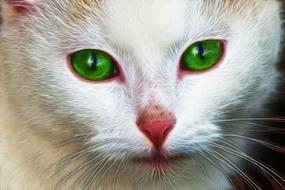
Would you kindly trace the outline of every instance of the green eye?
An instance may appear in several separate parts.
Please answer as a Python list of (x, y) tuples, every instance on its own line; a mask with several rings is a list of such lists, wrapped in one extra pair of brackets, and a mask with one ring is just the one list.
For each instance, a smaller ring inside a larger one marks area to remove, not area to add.
[(219, 40), (205, 40), (207, 41), (202, 41), (195, 43), (188, 48), (184, 53), (182, 57), (182, 67), (184, 70), (197, 71), (204, 71), (211, 68), (217, 64), (223, 55), (223, 42)]
[(88, 80), (93, 81), (101, 81), (106, 80), (111, 78), (117, 74), (116, 64), (112, 58), (111, 56), (104, 52), (99, 50), (85, 49), (87, 50), (81, 50), (71, 54), (71, 65), (74, 71), (81, 77)]

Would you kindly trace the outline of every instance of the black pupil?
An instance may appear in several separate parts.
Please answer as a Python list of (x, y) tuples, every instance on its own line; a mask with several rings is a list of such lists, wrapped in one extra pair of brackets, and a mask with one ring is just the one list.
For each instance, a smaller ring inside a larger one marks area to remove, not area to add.
[(206, 58), (204, 57), (205, 51), (204, 46), (200, 43), (198, 45), (198, 53), (200, 58), (202, 59)]
[(91, 60), (90, 69), (95, 70), (97, 67), (97, 63), (98, 59), (97, 61), (97, 56), (94, 54), (91, 55)]

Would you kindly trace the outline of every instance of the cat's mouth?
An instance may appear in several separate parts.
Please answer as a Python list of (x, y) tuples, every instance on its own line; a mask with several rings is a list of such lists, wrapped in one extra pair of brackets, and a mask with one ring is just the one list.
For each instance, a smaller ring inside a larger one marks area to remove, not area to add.
[(173, 155), (167, 155), (160, 152), (156, 152), (149, 156), (139, 157), (134, 158), (133, 161), (134, 163), (141, 164), (151, 169), (157, 169), (162, 170), (166, 169), (172, 165), (183, 160), (187, 158), (187, 156), (181, 154)]

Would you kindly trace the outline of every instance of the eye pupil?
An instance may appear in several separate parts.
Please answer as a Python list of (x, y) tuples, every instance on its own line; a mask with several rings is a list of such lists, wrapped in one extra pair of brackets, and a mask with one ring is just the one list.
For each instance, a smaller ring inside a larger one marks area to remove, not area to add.
[(90, 68), (91, 70), (95, 70), (97, 68), (98, 60), (96, 55), (94, 53), (91, 57), (90, 55)]
[(200, 58), (203, 59), (204, 59), (205, 55), (205, 51), (204, 46), (200, 43), (198, 43), (198, 53)]

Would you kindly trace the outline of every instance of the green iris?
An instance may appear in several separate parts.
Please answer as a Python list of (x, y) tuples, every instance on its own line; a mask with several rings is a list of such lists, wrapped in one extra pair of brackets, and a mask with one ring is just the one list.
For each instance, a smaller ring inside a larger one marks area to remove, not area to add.
[(115, 63), (111, 56), (104, 52), (99, 50), (85, 49), (86, 50), (81, 50), (76, 52), (71, 55), (71, 61), (72, 67), (77, 74), (83, 78), (88, 80), (95, 81), (101, 81), (109, 79), (113, 77), (116, 73), (117, 72)]
[(196, 71), (203, 71), (211, 68), (217, 64), (223, 55), (223, 43), (219, 40), (204, 40), (206, 41), (202, 41), (195, 43), (188, 48), (184, 53), (182, 57), (182, 65), (185, 70)]

